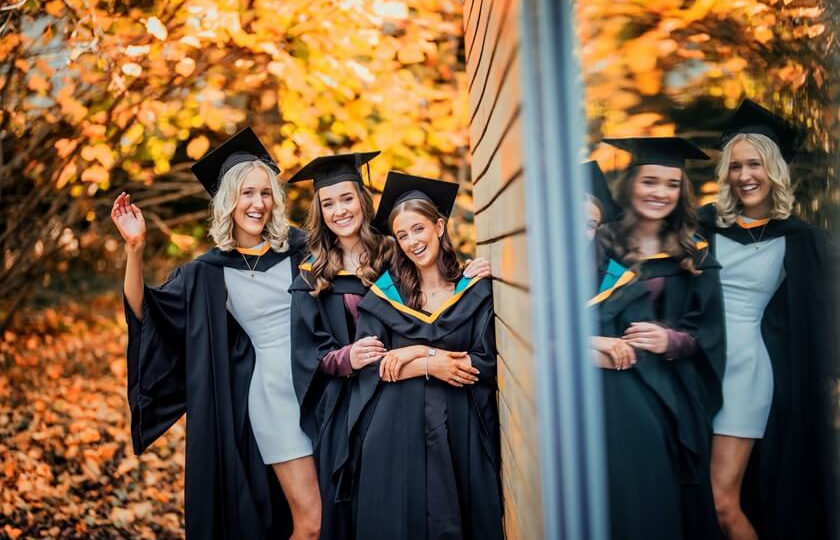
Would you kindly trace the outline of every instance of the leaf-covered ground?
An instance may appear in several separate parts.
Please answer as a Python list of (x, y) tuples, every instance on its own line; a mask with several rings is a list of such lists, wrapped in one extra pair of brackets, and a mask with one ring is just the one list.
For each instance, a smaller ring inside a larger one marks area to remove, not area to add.
[(112, 293), (89, 301), (74, 301), (60, 307), (23, 314), (26, 332), (6, 332), (0, 344), (0, 538), (84, 538), (88, 539), (123, 538), (171, 539), (183, 537), (183, 508), (184, 424), (180, 422), (140, 458), (132, 455), (126, 389), (125, 358), (126, 333), (120, 297)]

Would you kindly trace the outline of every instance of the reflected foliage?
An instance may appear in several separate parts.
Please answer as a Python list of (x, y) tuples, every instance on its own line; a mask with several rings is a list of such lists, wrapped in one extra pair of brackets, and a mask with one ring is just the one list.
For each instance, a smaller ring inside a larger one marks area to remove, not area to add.
[[(797, 122), (808, 131), (806, 146), (792, 164), (792, 176), (796, 185), (800, 216), (823, 226), (836, 226), (840, 192), (837, 167), (838, 147), (838, 83), (835, 71), (840, 65), (836, 43), (840, 21), (840, 6), (831, 0), (690, 0), (620, 1), (597, 0), (576, 3), (590, 137), (592, 145), (605, 136), (684, 135), (705, 148), (716, 158), (715, 145), (725, 119), (746, 96)], [(714, 197), (713, 167), (709, 165), (689, 171), (704, 201)], [(629, 158), (600, 145), (592, 153), (607, 171), (623, 167)]]

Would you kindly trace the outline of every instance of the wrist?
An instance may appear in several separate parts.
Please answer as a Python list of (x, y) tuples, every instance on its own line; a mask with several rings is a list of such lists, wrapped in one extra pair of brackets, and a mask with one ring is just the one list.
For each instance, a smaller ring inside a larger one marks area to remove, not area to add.
[(145, 240), (129, 245), (131, 244), (125, 243), (125, 249), (126, 253), (131, 256), (131, 255), (139, 257), (142, 256), (145, 246)]

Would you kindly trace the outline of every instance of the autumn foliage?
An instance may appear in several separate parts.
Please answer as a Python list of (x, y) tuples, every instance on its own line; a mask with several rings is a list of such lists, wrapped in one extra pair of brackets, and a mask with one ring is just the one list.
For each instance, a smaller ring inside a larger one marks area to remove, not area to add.
[[(122, 190), (131, 191), (162, 235), (149, 251), (185, 256), (204, 246), (207, 197), (188, 171), (190, 163), (245, 124), (254, 125), (287, 175), (318, 154), (378, 148), (384, 152), (370, 167), (375, 184), (381, 184), (389, 168), (451, 180), (465, 178), (466, 104), (460, 55), (460, 3), (456, 0), (259, 0), (255, 1), (161, 0), (142, 2), (52, 0), (11, 4), (0, 9), (0, 195), (4, 207), (0, 220), (0, 251), (4, 270), (0, 277), (0, 324), (36, 288), (48, 284), (54, 275), (80, 265), (94, 272), (106, 272), (122, 255), (107, 217), (112, 199)], [(311, 187), (289, 190), (293, 218), (302, 219)]]
[(0, 538), (179, 538), (183, 536), (183, 507), (184, 423), (175, 424), (149, 451), (135, 458), (130, 440), (128, 407), (125, 396), (125, 358), (126, 332), (121, 299), (113, 293), (88, 301), (67, 302), (61, 310), (22, 311), (28, 329), (21, 333), (6, 330), (0, 348), (0, 501)]

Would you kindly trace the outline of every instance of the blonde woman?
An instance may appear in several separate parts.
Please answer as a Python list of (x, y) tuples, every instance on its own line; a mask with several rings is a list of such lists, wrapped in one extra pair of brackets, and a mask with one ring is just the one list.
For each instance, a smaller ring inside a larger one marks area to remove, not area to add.
[[(210, 235), (217, 247), (177, 269), (167, 282), (156, 289), (143, 285), (142, 258), (146, 230), (142, 212), (124, 192), (115, 201), (111, 216), (126, 244), (127, 262), (124, 288), (129, 335), (128, 360), (128, 391), (134, 452), (140, 454), (186, 412), (187, 417), (185, 502), (186, 534), (190, 539), (219, 538), (318, 538), (320, 523), (320, 502), (310, 440), (299, 427), (299, 410), (292, 385), (289, 336), (291, 295), (287, 292), (305, 252), (305, 234), (286, 223), (284, 197), (276, 178), (276, 167), (253, 132), (246, 128), (194, 165), (193, 172), (212, 196)], [(278, 479), (285, 501), (276, 488)]]
[(721, 160), (717, 168), (718, 204), (701, 209), (701, 220), (722, 268), (720, 275), (724, 299), (727, 336), (726, 365), (723, 381), (723, 407), (715, 418), (711, 469), (715, 505), (722, 530), (727, 539), (763, 539), (834, 538), (828, 517), (832, 502), (830, 466), (831, 448), (827, 405), (822, 398), (830, 360), (837, 357), (827, 332), (837, 330), (830, 293), (830, 242), (825, 233), (791, 216), (795, 201), (787, 161), (794, 155), (799, 132), (782, 119), (751, 101), (744, 101), (726, 129)]

